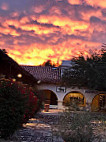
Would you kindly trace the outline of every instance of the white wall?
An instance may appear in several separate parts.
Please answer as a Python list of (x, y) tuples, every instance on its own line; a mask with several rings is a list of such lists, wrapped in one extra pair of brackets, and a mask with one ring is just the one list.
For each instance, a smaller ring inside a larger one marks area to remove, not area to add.
[(56, 91), (56, 87), (60, 85), (50, 84), (40, 84), (36, 87), (40, 90), (49, 90), (53, 91), (56, 95), (58, 99), (58, 109), (62, 109), (63, 108), (62, 103), (65, 96), (66, 95), (71, 92), (75, 92), (75, 91), (80, 93), (83, 94), (84, 98), (85, 96), (86, 102), (87, 103), (91, 104), (94, 97), (95, 96), (100, 93), (97, 93), (99, 92), (89, 90), (87, 89), (80, 89), (76, 87), (77, 88), (71, 88), (73, 87), (69, 88), (66, 88), (66, 92), (58, 92)]

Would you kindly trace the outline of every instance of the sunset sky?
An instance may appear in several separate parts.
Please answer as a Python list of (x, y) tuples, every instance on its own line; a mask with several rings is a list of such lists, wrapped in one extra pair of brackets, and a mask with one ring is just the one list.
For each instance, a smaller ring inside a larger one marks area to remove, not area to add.
[(0, 0), (0, 48), (7, 50), (9, 56), (16, 60), (19, 64), (36, 65), (42, 64), (45, 61), (50, 59), (54, 62), (64, 60), (68, 60), (75, 56), (78, 56), (82, 51), (85, 55), (89, 55), (91, 50), (99, 50), (104, 42), (106, 44), (106, 0)]

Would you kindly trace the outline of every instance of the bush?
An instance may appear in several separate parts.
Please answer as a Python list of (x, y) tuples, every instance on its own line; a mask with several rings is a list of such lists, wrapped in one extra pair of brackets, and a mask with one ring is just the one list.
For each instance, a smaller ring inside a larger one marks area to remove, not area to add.
[(39, 90), (36, 88), (35, 87), (34, 93), (36, 96), (38, 100), (37, 103), (37, 110), (35, 111), (41, 111), (39, 110), (44, 109), (45, 96), (44, 98), (45, 95), (44, 92), (45, 91)]
[(34, 117), (35, 113), (36, 111), (37, 113), (38, 105), (38, 98), (34, 95), (36, 94), (31, 91), (33, 90), (27, 90), (27, 94), (29, 94), (29, 97), (26, 111), (24, 117), (24, 123), (28, 121), (30, 119), (28, 118)]
[(27, 105), (28, 98), (26, 94), (21, 92), (23, 91), (19, 89), (18, 85), (9, 80), (2, 80), (0, 83), (0, 131), (1, 137), (6, 138), (12, 135), (16, 129), (20, 127), (22, 123), (23, 118), (27, 107), (26, 103)]
[[(101, 121), (101, 126), (102, 128), (105, 122), (106, 124), (106, 119), (105, 114), (99, 113), (82, 112), (74, 111), (70, 111), (70, 109), (66, 110), (64, 112), (60, 114), (59, 121), (59, 130), (61, 135), (66, 142), (91, 142), (95, 139), (99, 139), (102, 137), (98, 134), (95, 134), (95, 131), (98, 131), (98, 125), (100, 128), (100, 123)], [(93, 124), (94, 122), (95, 126), (93, 126)], [(103, 129), (102, 131), (104, 131)]]
[[(60, 120), (60, 128), (59, 128), (61, 132), (61, 134), (64, 140), (68, 142), (92, 142), (92, 137), (93, 133), (92, 128), (90, 124), (90, 119), (89, 115), (88, 115), (84, 113), (80, 113), (76, 112), (78, 113), (70, 112), (72, 113), (66, 112), (65, 112), (61, 115)], [(64, 120), (64, 124), (63, 122)]]
[(1, 80), (0, 81), (0, 136), (3, 138), (7, 138), (11, 136), (15, 131), (16, 130), (21, 127), (23, 122), (27, 122), (27, 120), (33, 116), (34, 116), (37, 106), (37, 98), (31, 90), (27, 87), (21, 83), (20, 84), (12, 81), (13, 80), (9, 80), (3, 79)]

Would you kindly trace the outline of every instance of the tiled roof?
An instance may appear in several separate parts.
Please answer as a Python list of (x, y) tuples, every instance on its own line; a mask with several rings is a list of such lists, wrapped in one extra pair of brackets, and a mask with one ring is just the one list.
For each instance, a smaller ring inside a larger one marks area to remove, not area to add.
[(38, 80), (42, 82), (51, 83), (56, 83), (60, 82), (61, 76), (61, 69), (59, 68), (55, 68), (48, 66), (22, 66), (22, 68), (23, 68), (31, 74)]

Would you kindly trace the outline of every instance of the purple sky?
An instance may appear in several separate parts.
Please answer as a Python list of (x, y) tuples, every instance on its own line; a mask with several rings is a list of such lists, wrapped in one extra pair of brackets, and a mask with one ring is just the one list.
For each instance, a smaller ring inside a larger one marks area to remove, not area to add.
[(106, 44), (106, 0), (48, 0), (0, 0), (0, 48), (3, 49), (5, 48), (8, 52), (9, 55), (19, 63), (22, 64), (37, 65), (41, 64), (45, 61), (50, 59), (54, 62), (65, 60), (72, 58), (74, 56), (78, 56), (82, 51), (85, 55), (89, 55), (90, 50), (99, 50), (104, 42)]

